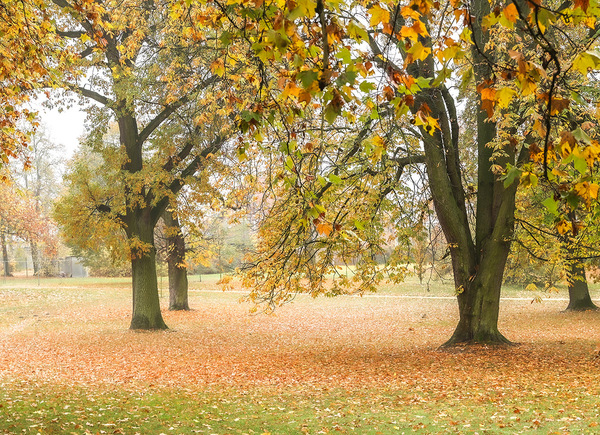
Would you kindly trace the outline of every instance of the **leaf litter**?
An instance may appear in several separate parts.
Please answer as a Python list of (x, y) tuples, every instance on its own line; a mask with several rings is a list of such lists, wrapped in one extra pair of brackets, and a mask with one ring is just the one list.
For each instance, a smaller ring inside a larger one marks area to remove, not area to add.
[[(318, 400), (343, 392), (345, 411), (353, 407), (348, 398), (354, 397), (361, 406), (428, 409), (431, 403), (445, 404), (435, 417), (451, 426), (453, 410), (467, 405), (490, 404), (498, 411), (486, 417), (500, 429), (526, 414), (530, 425), (537, 419), (540, 427), (551, 410), (554, 419), (565, 418), (566, 422), (598, 417), (598, 408), (580, 411), (578, 403), (588, 403), (600, 394), (600, 363), (599, 359), (600, 313), (562, 313), (563, 301), (549, 301), (539, 304), (516, 300), (502, 302), (500, 330), (518, 345), (507, 347), (475, 346), (440, 350), (439, 346), (450, 336), (458, 316), (455, 301), (442, 299), (394, 298), (357, 298), (313, 299), (302, 297), (270, 314), (250, 314), (249, 306), (239, 302), (239, 293), (191, 290), (191, 312), (162, 311), (170, 330), (163, 332), (134, 332), (127, 330), (129, 311), (128, 291), (96, 287), (84, 290), (66, 289), (47, 290), (36, 302), (35, 289), (14, 291), (0, 290), (0, 313), (7, 314), (0, 324), (0, 382), (56, 386), (101, 391), (126, 391), (155, 390), (176, 391), (182, 395), (210, 391), (235, 391), (238, 396), (267, 390), (271, 396), (292, 394), (292, 401)], [(563, 403), (562, 407), (540, 412), (536, 402)], [(410, 420), (418, 426), (420, 414), (413, 414)]]

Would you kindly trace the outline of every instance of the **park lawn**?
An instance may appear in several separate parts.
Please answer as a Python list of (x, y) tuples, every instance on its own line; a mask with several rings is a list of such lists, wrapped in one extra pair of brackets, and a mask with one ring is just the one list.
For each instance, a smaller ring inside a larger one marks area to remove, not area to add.
[(240, 303), (241, 289), (221, 292), (213, 280), (193, 281), (190, 296), (191, 312), (163, 312), (171, 331), (138, 333), (127, 330), (130, 312), (130, 290), (107, 279), (105, 287), (101, 281), (66, 280), (60, 285), (5, 286), (0, 288), (0, 433), (234, 434), (239, 433), (531, 433), (599, 433), (600, 416), (600, 313), (561, 313), (566, 302), (555, 297), (536, 304), (517, 290), (501, 306), (501, 330), (519, 345), (506, 348), (457, 348), (443, 352), (437, 349), (451, 334), (457, 318), (456, 302), (437, 288), (427, 292), (413, 282), (409, 291), (390, 287), (375, 295), (313, 299), (303, 296), (272, 314), (251, 314), (247, 303)]

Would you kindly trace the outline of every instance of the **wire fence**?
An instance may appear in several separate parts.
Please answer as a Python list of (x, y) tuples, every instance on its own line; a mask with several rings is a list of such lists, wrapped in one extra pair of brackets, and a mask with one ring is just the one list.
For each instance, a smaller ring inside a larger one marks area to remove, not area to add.
[(75, 277), (82, 278), (89, 277), (88, 270), (77, 257), (64, 257), (66, 258), (50, 259), (42, 258), (35, 265), (31, 258), (23, 260), (0, 261), (1, 267), (0, 272), (4, 278), (9, 277)]

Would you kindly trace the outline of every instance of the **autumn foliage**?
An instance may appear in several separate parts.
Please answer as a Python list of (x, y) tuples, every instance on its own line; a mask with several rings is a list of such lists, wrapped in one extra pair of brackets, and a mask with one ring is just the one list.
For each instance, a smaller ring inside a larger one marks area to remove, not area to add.
[(190, 294), (194, 312), (165, 312), (165, 320), (174, 328), (170, 332), (136, 333), (126, 330), (123, 320), (130, 311), (128, 283), (109, 280), (76, 288), (59, 285), (24, 288), (17, 283), (0, 289), (0, 308), (8, 313), (0, 321), (0, 382), (3, 386), (0, 428), (10, 433), (35, 424), (48, 431), (166, 431), (170, 426), (185, 434), (205, 429), (207, 423), (215, 433), (255, 430), (279, 432), (288, 427), (294, 433), (330, 430), (367, 432), (378, 426), (383, 433), (418, 430), (434, 433), (468, 432), (472, 429), (515, 432), (536, 429), (543, 432), (593, 431), (597, 420), (597, 339), (600, 327), (598, 313), (561, 314), (562, 301), (551, 299), (535, 305), (527, 298), (503, 301), (503, 329), (521, 345), (506, 348), (480, 347), (441, 351), (437, 348), (452, 330), (456, 315), (453, 299), (413, 298), (399, 287), (377, 296), (316, 299), (301, 297), (272, 315), (249, 315), (248, 305), (238, 303), (240, 292), (221, 292), (213, 284), (195, 283)]

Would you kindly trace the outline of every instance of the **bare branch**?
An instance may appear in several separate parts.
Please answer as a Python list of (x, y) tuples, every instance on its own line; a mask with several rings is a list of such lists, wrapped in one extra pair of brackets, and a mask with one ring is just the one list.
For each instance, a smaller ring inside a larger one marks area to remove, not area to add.
[(56, 33), (60, 36), (62, 37), (69, 38), (78, 39), (82, 36), (87, 33), (85, 30), (69, 31), (62, 31), (58, 30)]
[(67, 88), (72, 91), (76, 92), (86, 97), (94, 100), (105, 106), (110, 107), (115, 103), (112, 100), (105, 96), (100, 94), (97, 92), (83, 87), (78, 85), (67, 84)]

